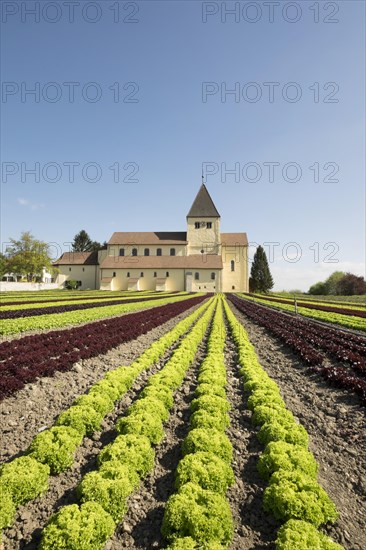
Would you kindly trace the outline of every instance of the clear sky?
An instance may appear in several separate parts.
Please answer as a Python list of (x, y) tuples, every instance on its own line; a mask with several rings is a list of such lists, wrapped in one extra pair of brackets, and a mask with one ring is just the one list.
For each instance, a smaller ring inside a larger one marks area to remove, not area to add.
[(76, 232), (84, 228), (94, 240), (107, 241), (114, 231), (185, 231), (186, 215), (199, 188), (202, 170), (210, 193), (220, 213), (222, 232), (246, 232), (253, 249), (257, 243), (265, 244), (276, 289), (304, 289), (338, 269), (365, 275), (365, 53), (365, 3), (361, 1), (233, 2), (167, 1), (27, 1), (2, 1), (2, 96), (1, 199), (3, 248), (10, 237), (18, 237), (21, 231), (30, 230), (37, 238), (53, 243), (54, 256), (67, 250)]

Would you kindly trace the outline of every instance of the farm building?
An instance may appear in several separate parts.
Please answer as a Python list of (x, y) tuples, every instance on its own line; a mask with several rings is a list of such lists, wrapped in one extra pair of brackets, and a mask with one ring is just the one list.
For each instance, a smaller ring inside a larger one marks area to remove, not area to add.
[(248, 242), (246, 233), (220, 233), (220, 215), (205, 185), (203, 183), (186, 217), (186, 231), (178, 232), (116, 232), (111, 236), (106, 250), (101, 250), (97, 253), (65, 253), (53, 264), (59, 268), (59, 274), (56, 282), (62, 284), (68, 279), (78, 280), (80, 289), (125, 290), (141, 290), (211, 292), (248, 291)]

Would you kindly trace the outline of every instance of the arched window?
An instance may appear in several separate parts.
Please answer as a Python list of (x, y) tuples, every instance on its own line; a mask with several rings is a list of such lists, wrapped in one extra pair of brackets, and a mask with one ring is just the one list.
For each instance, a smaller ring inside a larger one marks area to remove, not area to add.
[(130, 272), (127, 272), (127, 278), (130, 278)]
[(137, 248), (133, 248), (132, 251), (132, 256), (137, 256)]
[(235, 264), (234, 260), (231, 260), (231, 271), (235, 271)]
[(149, 256), (149, 250), (150, 249), (146, 248), (144, 250), (144, 256)]
[(140, 277), (144, 277), (144, 272), (141, 272), (140, 275)]
[(163, 249), (159, 248), (157, 250), (157, 256), (162, 256), (162, 250)]
[(116, 277), (116, 272), (113, 272), (113, 277)]
[(197, 280), (198, 282), (199, 278), (199, 274), (197, 271), (195, 274), (195, 280)]
[(124, 248), (120, 248), (119, 252), (119, 256), (123, 256), (125, 255), (125, 251)]
[(211, 274), (211, 280), (215, 280), (215, 274), (213, 271)]
[(175, 256), (175, 248), (171, 248), (170, 251), (170, 256)]

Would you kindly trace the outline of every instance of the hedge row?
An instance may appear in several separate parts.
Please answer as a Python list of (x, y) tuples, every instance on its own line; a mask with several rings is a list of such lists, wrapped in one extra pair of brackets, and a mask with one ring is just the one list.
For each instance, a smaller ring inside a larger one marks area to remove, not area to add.
[(183, 443), (183, 457), (177, 467), (175, 484), (177, 492), (170, 497), (166, 506), (162, 528), (162, 535), (171, 542), (170, 550), (218, 549), (227, 547), (233, 536), (233, 523), (230, 508), (225, 496), (228, 487), (234, 484), (235, 478), (231, 467), (232, 453), (232, 446), (225, 432), (230, 422), (228, 412), (230, 406), (226, 397), (225, 387), (226, 383), (226, 372), (224, 362), (224, 350), (226, 334), (222, 311), (222, 300), (220, 299), (214, 318), (213, 325), (208, 342), (207, 354), (200, 367), (195, 398), (191, 404), (190, 431)]
[(259, 363), (254, 348), (250, 342), (244, 329), (237, 320), (227, 304), (224, 305), (232, 335), (237, 347), (241, 374), (244, 381), (244, 389), (250, 393), (247, 404), (248, 408), (253, 412), (252, 422), (260, 428), (257, 435), (261, 443), (266, 446), (258, 462), (258, 471), (264, 479), (269, 480), (269, 484), (264, 493), (263, 503), (265, 511), (272, 512), (275, 518), (285, 522), (278, 531), (276, 546), (277, 550), (312, 550), (316, 548), (320, 550), (338, 550), (342, 548), (317, 529), (320, 525), (336, 521), (338, 514), (334, 504), (317, 481), (318, 465), (313, 456), (308, 450), (308, 435), (305, 429), (286, 408), (277, 385), (267, 374)]
[(155, 454), (153, 446), (161, 441), (164, 435), (163, 424), (169, 416), (173, 401), (174, 391), (181, 385), (188, 367), (194, 359), (196, 352), (209, 323), (215, 304), (215, 300), (210, 300), (209, 306), (188, 334), (181, 342), (161, 371), (150, 378), (140, 397), (128, 410), (126, 415), (117, 422), (116, 427), (119, 434), (113, 442), (102, 449), (98, 456), (99, 469), (84, 476), (78, 488), (81, 505), (76, 504), (63, 507), (59, 512), (52, 516), (42, 533), (40, 550), (60, 549), (75, 550), (98, 550), (103, 548), (108, 538), (112, 536), (116, 526), (122, 519), (127, 509), (126, 498), (133, 493), (142, 478), (153, 468)]
[(17, 507), (35, 498), (45, 492), (48, 488), (48, 479), (50, 474), (58, 474), (73, 465), (75, 452), (82, 441), (85, 434), (90, 434), (99, 429), (105, 415), (112, 411), (116, 402), (120, 400), (132, 385), (137, 376), (157, 362), (162, 355), (185, 333), (205, 310), (209, 307), (209, 303), (205, 303), (185, 319), (181, 321), (170, 331), (155, 342), (140, 355), (130, 366), (122, 366), (108, 373), (98, 382), (91, 387), (88, 393), (77, 398), (71, 407), (59, 416), (54, 426), (42, 432), (35, 437), (27, 451), (27, 455), (15, 459), (0, 467), (0, 492), (2, 496), (0, 503), (0, 528), (9, 527), (13, 522)]

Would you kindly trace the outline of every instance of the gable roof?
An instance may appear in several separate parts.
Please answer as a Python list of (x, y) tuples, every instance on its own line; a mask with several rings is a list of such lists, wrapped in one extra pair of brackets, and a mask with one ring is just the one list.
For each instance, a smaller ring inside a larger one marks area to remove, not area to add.
[(155, 245), (162, 244), (160, 245), (168, 244), (166, 245), (175, 244), (187, 244), (187, 237), (186, 232), (114, 232), (108, 243), (110, 245), (116, 244), (121, 245)]
[(221, 218), (206, 187), (204, 184), (202, 184), (190, 209), (186, 217), (197, 217), (201, 218), (208, 217), (216, 217)]
[(92, 252), (67, 252), (63, 253), (61, 257), (52, 264), (56, 266), (61, 265), (98, 265), (98, 254), (97, 250)]

